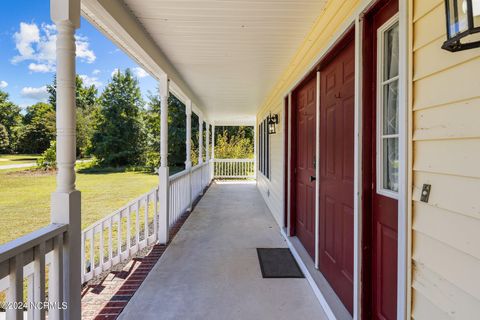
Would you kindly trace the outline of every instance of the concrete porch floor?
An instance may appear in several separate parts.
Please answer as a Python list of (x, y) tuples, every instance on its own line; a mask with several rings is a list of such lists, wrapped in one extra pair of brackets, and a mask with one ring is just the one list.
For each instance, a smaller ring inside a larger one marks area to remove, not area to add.
[(234, 184), (214, 183), (198, 204), (175, 238), (120, 315), (120, 319), (207, 319), (211, 320), (248, 319), (327, 319), (325, 314), (306, 279), (262, 279), (256, 251), (256, 247), (283, 247), (287, 246), (274, 219), (253, 183)]

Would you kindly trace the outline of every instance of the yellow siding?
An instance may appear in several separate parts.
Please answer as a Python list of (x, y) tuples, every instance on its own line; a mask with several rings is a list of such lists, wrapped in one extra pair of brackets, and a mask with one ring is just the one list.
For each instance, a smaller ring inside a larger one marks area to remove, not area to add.
[[(326, 48), (347, 18), (351, 16), (358, 7), (360, 0), (336, 0), (328, 2), (324, 10), (320, 13), (311, 30), (298, 50), (292, 59), (288, 67), (274, 86), (270, 94), (261, 107), (257, 117), (260, 121), (266, 117), (270, 112), (279, 114), (279, 118), (283, 119), (283, 111), (284, 99), (289, 88), (306, 74), (309, 69), (315, 62), (321, 52)], [(271, 136), (271, 180), (266, 179), (259, 172), (257, 182), (260, 189), (270, 209), (280, 225), (283, 225), (283, 190), (284, 182), (283, 178), (284, 166), (283, 159), (284, 151), (283, 132), (284, 124), (280, 123), (279, 129), (276, 134)]]
[[(443, 0), (413, 0), (413, 107), (413, 168), (412, 243), (412, 319), (475, 319), (480, 313), (480, 121), (480, 77), (480, 50), (469, 50), (457, 53), (450, 53), (441, 49), (445, 36), (445, 17)], [(421, 188), (424, 183), (433, 185), (428, 205), (419, 201)]]

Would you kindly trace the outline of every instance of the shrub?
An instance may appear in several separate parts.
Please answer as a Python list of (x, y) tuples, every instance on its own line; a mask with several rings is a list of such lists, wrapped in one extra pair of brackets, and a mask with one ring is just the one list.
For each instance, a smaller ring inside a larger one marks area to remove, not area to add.
[(49, 148), (42, 153), (41, 157), (37, 159), (37, 167), (47, 170), (54, 169), (56, 168), (56, 140), (52, 140), (50, 144)]

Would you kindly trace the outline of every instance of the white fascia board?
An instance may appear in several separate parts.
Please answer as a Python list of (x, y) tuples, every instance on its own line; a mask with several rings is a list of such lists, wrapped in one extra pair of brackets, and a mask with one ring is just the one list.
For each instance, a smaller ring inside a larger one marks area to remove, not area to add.
[(162, 74), (167, 74), (170, 81), (170, 91), (184, 103), (189, 99), (194, 103), (197, 113), (205, 113), (200, 102), (195, 94), (183, 80), (175, 68), (128, 8), (126, 8), (122, 1), (100, 0), (81, 0), (81, 6), (82, 16), (86, 19), (140, 65), (153, 77), (158, 80)]

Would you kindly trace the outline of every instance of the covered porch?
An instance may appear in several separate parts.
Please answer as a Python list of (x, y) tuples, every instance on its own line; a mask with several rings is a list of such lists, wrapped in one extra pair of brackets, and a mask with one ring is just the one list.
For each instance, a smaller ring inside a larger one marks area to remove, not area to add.
[[(45, 308), (26, 307), (27, 319), (78, 319), (82, 317), (81, 286), (152, 245), (170, 245), (129, 302), (121, 315), (122, 319), (141, 318), (242, 319), (260, 318), (269, 319), (335, 319), (331, 311), (322, 309), (320, 293), (308, 279), (262, 279), (255, 249), (259, 247), (287, 247), (280, 225), (285, 226), (281, 213), (286, 207), (281, 190), (287, 175), (271, 176), (272, 167), (278, 168), (287, 164), (281, 157), (285, 134), (269, 139), (269, 115), (258, 117), (259, 109), (299, 46), (326, 5), (326, 1), (304, 1), (301, 7), (290, 1), (278, 2), (260, 1), (251, 3), (206, 1), (207, 11), (200, 3), (188, 9), (188, 3), (167, 1), (51, 0), (52, 19), (57, 27), (57, 159), (58, 167), (57, 190), (52, 195), (50, 225), (0, 248), (0, 288), (8, 290), (7, 302), (56, 303)], [(83, 15), (158, 81), (158, 94), (161, 106), (158, 186), (84, 230), (80, 229), (82, 199), (75, 185), (75, 32)], [(210, 138), (216, 126), (255, 126), (255, 159), (215, 159), (215, 147)], [(168, 97), (173, 94), (186, 105), (186, 149), (185, 170), (171, 176), (168, 164)], [(191, 156), (191, 113), (199, 116), (199, 163), (193, 167)], [(259, 183), (229, 184), (212, 183), (216, 178), (257, 179)], [(192, 214), (170, 244), (170, 232), (186, 212)], [(7, 319), (24, 319), (24, 308), (8, 308)], [(285, 125), (285, 115), (275, 114), (276, 124)], [(27, 298), (23, 294), (24, 278), (28, 283)], [(203, 196), (196, 208), (192, 211), (198, 198)]]

